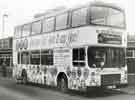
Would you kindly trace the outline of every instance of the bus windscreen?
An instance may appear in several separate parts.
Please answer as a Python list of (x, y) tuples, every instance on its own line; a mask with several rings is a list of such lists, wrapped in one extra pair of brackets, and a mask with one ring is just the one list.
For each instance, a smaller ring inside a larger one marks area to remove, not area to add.
[(121, 67), (125, 65), (125, 50), (122, 48), (113, 48), (97, 47), (89, 47), (87, 52), (88, 58), (88, 64), (90, 67), (97, 68), (102, 68), (100, 67), (104, 68), (108, 68)]

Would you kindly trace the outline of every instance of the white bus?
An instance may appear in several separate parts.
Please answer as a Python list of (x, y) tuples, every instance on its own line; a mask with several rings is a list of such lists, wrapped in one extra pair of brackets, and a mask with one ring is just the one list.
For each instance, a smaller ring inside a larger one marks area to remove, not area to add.
[(123, 9), (115, 5), (106, 3), (98, 2), (92, 2), (92, 3), (70, 9), (55, 10), (51, 10), (34, 19), (34, 20), (28, 23), (21, 25), (15, 26), (15, 31), (13, 43), (13, 62), (14, 66), (13, 71), (13, 76), (17, 82), (25, 83), (30, 82), (38, 84), (53, 86), (60, 88), (60, 90), (65, 91), (68, 89), (83, 91), (93, 87), (106, 87), (111, 86), (115, 87), (127, 84), (127, 66), (125, 62), (125, 58), (126, 38), (126, 32), (125, 13)]

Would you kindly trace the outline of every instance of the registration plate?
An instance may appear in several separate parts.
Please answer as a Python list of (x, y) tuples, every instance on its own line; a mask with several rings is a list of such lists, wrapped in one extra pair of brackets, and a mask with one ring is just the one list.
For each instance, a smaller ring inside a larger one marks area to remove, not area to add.
[(114, 85), (110, 85), (112, 86), (107, 86), (108, 89), (113, 89), (117, 87)]

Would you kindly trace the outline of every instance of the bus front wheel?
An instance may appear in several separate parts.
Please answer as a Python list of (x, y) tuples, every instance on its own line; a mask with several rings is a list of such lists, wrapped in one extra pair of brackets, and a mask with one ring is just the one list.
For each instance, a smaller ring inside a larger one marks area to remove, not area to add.
[(67, 78), (64, 76), (62, 76), (58, 83), (58, 87), (60, 90), (61, 91), (65, 93), (65, 91), (66, 93), (68, 89), (68, 85)]

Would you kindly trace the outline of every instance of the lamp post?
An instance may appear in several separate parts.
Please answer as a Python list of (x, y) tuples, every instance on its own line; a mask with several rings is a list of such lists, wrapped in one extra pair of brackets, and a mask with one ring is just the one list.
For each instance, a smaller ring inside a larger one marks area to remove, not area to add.
[(7, 14), (3, 14), (2, 19), (3, 17), (2, 22), (2, 32), (4, 35), (5, 29), (5, 18), (9, 17), (8, 16)]

